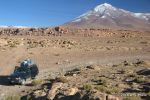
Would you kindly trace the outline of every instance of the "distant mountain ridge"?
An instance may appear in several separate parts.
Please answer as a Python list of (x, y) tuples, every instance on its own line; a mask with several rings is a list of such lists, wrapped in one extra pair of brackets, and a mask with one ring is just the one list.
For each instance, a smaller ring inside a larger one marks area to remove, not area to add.
[(87, 12), (76, 18), (70, 22), (63, 24), (67, 26), (80, 27), (97, 28), (112, 28), (134, 29), (150, 30), (150, 13), (136, 13), (125, 10), (118, 8), (115, 7), (107, 3), (105, 3), (97, 6), (93, 9)]

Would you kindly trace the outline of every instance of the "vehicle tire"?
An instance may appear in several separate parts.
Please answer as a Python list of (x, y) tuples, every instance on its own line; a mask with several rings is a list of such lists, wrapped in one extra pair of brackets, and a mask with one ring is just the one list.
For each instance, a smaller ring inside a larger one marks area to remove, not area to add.
[(13, 85), (12, 81), (7, 82), (11, 85)]
[(36, 76), (37, 74), (38, 76), (39, 71), (37, 66), (38, 65), (34, 64), (30, 67), (31, 73), (31, 78), (35, 78)]

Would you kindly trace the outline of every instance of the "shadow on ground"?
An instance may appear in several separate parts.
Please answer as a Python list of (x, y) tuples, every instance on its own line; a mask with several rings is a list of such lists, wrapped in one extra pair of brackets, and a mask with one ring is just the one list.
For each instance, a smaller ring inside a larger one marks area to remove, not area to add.
[(4, 76), (0, 76), (0, 85), (3, 85), (8, 86), (12, 84), (9, 83), (9, 79), (7, 79), (11, 76), (6, 76), (8, 75)]
[[(45, 90), (48, 90), (44, 92), (46, 92), (46, 95), (44, 96), (40, 96), (36, 97), (34, 94), (35, 91), (34, 91), (33, 91), (30, 93), (26, 95), (22, 96), (20, 100), (31, 100), (29, 99), (34, 100), (50, 100), (48, 99), (47, 98), (49, 90), (51, 90), (52, 86), (54, 80), (49, 80), (50, 81), (52, 82), (48, 82), (41, 85), (39, 89), (36, 90), (36, 91), (41, 90), (47, 89)], [(48, 81), (48, 80), (44, 80), (47, 81)], [(31, 84), (31, 86), (32, 86), (32, 85)]]

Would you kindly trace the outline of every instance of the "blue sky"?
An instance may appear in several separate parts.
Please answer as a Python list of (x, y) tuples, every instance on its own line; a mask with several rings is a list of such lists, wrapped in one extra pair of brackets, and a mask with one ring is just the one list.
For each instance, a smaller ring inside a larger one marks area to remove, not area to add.
[(145, 12), (150, 13), (150, 0), (0, 0), (0, 25), (5, 25), (12, 26), (10, 25), (19, 26), (28, 26), (39, 27), (54, 26), (62, 24), (69, 21), (82, 14), (98, 5), (106, 2), (111, 4), (116, 7), (120, 8), (134, 12)]

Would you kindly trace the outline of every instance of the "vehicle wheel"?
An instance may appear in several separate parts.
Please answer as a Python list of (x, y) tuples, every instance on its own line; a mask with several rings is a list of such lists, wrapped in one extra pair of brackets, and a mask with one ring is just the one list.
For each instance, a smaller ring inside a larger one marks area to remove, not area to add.
[(7, 82), (11, 85), (13, 85), (13, 83), (11, 81)]
[(39, 71), (37, 66), (38, 65), (34, 64), (30, 66), (31, 74), (31, 78), (37, 77), (35, 76), (38, 75)]
[(26, 83), (25, 79), (21, 79), (20, 82), (21, 85), (25, 85), (25, 81)]

